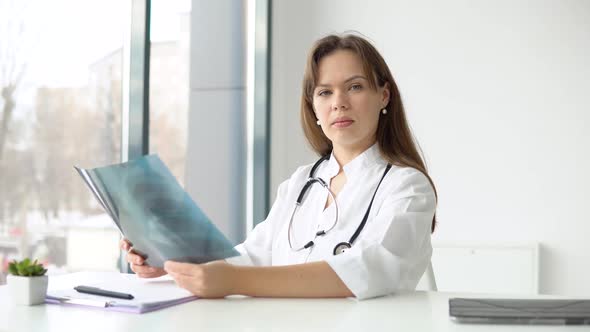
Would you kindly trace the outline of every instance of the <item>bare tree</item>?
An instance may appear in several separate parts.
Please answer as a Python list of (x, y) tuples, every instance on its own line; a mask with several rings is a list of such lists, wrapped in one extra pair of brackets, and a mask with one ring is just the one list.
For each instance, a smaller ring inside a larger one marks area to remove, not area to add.
[(26, 71), (27, 58), (30, 53), (30, 49), (32, 37), (29, 33), (25, 22), (28, 5), (32, 3), (28, 1), (8, 0), (0, 0), (0, 91), (1, 101), (0, 108), (2, 112), (0, 126), (0, 222), (4, 220), (5, 215), (4, 202), (5, 204), (6, 187), (4, 181), (6, 173), (6, 166), (5, 153), (7, 140), (8, 140), (14, 113), (17, 108), (16, 94)]
[(28, 1), (6, 0), (0, 0), (0, 88), (2, 100), (2, 116), (0, 126), (0, 161), (3, 160), (3, 156), (9, 127), (16, 105), (16, 93), (19, 86), (25, 73), (27, 64), (27, 59), (30, 54), (31, 36), (28, 32), (25, 21), (25, 14), (27, 10)]

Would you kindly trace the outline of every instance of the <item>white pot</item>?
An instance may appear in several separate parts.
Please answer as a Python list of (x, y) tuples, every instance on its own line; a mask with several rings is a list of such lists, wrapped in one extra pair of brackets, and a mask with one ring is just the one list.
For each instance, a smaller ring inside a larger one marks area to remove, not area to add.
[(15, 303), (19, 305), (34, 305), (44, 303), (46, 295), (48, 283), (48, 276), (44, 275), (44, 276), (29, 277), (8, 275), (7, 280), (7, 285), (12, 298)]

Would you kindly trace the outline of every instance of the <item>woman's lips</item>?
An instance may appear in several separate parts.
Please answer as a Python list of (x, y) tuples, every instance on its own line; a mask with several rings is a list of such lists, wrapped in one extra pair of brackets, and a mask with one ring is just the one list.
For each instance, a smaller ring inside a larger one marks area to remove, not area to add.
[(337, 128), (344, 128), (350, 126), (353, 122), (353, 120), (340, 120), (333, 123), (333, 126)]

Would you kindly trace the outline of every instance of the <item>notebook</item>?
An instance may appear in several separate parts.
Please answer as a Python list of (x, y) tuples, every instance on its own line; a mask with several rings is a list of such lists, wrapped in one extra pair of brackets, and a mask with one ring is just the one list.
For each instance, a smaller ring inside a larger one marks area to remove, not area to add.
[(451, 298), (449, 301), (449, 316), (455, 321), (461, 323), (511, 324), (540, 324), (563, 325), (590, 325), (590, 300), (586, 299), (500, 299), (468, 298)]
[[(144, 313), (165, 308), (198, 299), (188, 291), (177, 286), (170, 276), (148, 279), (140, 278), (136, 275), (113, 272), (103, 272), (101, 273), (91, 273), (79, 274), (77, 278), (71, 278), (48, 290), (45, 303), (68, 306), (79, 306), (91, 308), (98, 308), (103, 310), (136, 313)], [(80, 285), (91, 286), (107, 290), (131, 294), (135, 297), (131, 300), (106, 297), (78, 292), (73, 288)]]

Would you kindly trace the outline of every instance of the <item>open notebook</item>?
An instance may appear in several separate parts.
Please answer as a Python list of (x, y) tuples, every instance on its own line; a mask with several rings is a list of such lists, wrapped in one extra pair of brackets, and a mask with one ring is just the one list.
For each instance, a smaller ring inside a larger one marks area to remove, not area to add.
[[(53, 287), (50, 281), (50, 288), (47, 294), (46, 303), (53, 304), (59, 304), (67, 306), (81, 306), (99, 308), (104, 310), (137, 313), (144, 313), (191, 301), (198, 298), (187, 291), (177, 286), (173, 280), (168, 276), (150, 279), (143, 279), (131, 274), (123, 274), (115, 272), (103, 272), (101, 273), (86, 273), (78, 274), (78, 277), (63, 281)], [(120, 299), (76, 292), (73, 288), (80, 285), (91, 286), (107, 290), (131, 294), (135, 297), (131, 300)]]

